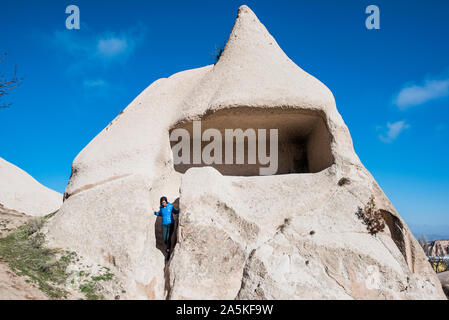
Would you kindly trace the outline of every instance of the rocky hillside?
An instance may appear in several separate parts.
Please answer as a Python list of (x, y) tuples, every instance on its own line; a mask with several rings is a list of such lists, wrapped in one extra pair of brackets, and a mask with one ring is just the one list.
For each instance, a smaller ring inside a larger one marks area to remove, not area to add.
[(433, 257), (440, 256), (448, 256), (449, 254), (449, 240), (437, 240), (433, 241), (429, 241), (425, 247), (425, 251), (427, 256), (435, 256)]

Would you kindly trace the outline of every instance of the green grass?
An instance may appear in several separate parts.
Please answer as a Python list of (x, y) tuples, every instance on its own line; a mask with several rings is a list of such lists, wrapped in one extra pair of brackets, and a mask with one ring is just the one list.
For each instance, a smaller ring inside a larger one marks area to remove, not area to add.
[[(105, 297), (97, 292), (99, 292), (99, 283), (105, 281), (111, 281), (114, 277), (109, 268), (103, 266), (102, 270), (103, 272), (97, 275), (89, 277), (90, 279), (84, 281), (80, 286), (80, 291), (85, 295), (88, 300), (101, 300)], [(90, 274), (82, 274), (82, 270), (79, 275), (88, 277)]]
[[(8, 236), (0, 239), (0, 260), (8, 265), (10, 269), (18, 275), (27, 277), (26, 282), (37, 284), (40, 290), (44, 292), (47, 296), (53, 299), (63, 299), (68, 297), (69, 293), (64, 288), (69, 278), (72, 274), (67, 271), (68, 266), (73, 263), (80, 261), (76, 253), (57, 249), (52, 249), (45, 247), (45, 235), (40, 231), (45, 224), (56, 212), (41, 218), (35, 218), (11, 232)], [(93, 300), (105, 299), (100, 293), (100, 282), (111, 281), (114, 276), (107, 267), (102, 267), (97, 275), (92, 275), (88, 272), (81, 269), (78, 273), (79, 278), (84, 278), (78, 289), (85, 295), (86, 299)], [(73, 286), (75, 281), (72, 278), (71, 282)]]
[(97, 294), (97, 288), (95, 287), (95, 283), (91, 282), (88, 282), (81, 285), (80, 284), (80, 289), (82, 293), (86, 296), (86, 299), (91, 300), (102, 300), (105, 298), (101, 295)]
[(51, 298), (58, 299), (67, 298), (68, 292), (62, 288), (69, 275), (66, 271), (67, 268), (76, 254), (55, 249), (51, 249), (44, 247), (45, 239), (45, 235), (39, 231), (47, 220), (47, 216), (43, 218), (37, 218), (19, 227), (7, 236), (0, 239), (0, 261), (4, 262), (18, 275), (28, 277), (28, 280), (38, 285), (39, 289)]

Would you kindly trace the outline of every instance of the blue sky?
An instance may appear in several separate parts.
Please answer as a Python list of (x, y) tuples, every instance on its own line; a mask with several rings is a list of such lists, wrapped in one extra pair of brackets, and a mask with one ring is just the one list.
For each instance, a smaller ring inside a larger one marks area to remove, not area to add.
[[(319, 79), (331, 89), (336, 99), (337, 106), (352, 135), (356, 152), (379, 183), (407, 223), (418, 233), (422, 232), (449, 235), (449, 174), (448, 170), (449, 106), (449, 2), (444, 0), (416, 1), (308, 0), (286, 1), (154, 1), (94, 0), (48, 1), (2, 0), (0, 7), (0, 52), (8, 52), (8, 57), (2, 69), (10, 72), (15, 63), (26, 80), (6, 100), (14, 104), (8, 109), (0, 110), (0, 156), (27, 171), (43, 184), (60, 192), (64, 191), (70, 174), (72, 161), (79, 151), (145, 88), (158, 78), (167, 77), (176, 72), (213, 63), (215, 49), (225, 43), (233, 25), (238, 7), (243, 4), (249, 5), (289, 57), (305, 70)], [(365, 7), (375, 3), (380, 9), (380, 30), (367, 30), (365, 26)], [(81, 10), (81, 30), (67, 30), (65, 7), (76, 4)]]

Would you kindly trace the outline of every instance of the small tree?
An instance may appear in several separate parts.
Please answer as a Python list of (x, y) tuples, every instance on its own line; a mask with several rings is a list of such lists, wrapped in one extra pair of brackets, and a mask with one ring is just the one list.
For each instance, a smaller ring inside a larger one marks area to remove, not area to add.
[(375, 197), (371, 196), (367, 204), (364, 208), (359, 207), (356, 213), (357, 217), (363, 221), (367, 228), (369, 232), (373, 235), (383, 231), (385, 227), (385, 222), (382, 216), (381, 210), (377, 209), (374, 198)]
[(14, 68), (14, 72), (12, 76), (8, 77), (5, 74), (1, 67), (2, 67), (6, 59), (7, 54), (6, 53), (0, 56), (0, 109), (7, 108), (12, 104), (8, 103), (2, 102), (2, 99), (13, 89), (19, 86), (20, 86), (21, 82), (22, 82), (23, 78), (19, 78), (17, 75), (17, 64)]
[(225, 44), (219, 46), (215, 46), (215, 50), (212, 55), (215, 61), (214, 60), (214, 65), (216, 65), (221, 57), (223, 52), (224, 52)]

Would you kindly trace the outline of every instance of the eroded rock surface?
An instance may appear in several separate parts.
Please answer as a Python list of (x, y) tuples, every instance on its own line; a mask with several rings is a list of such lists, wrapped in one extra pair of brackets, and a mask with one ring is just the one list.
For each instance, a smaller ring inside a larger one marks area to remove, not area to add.
[(445, 271), (438, 274), (438, 277), (442, 285), (443, 290), (446, 295), (446, 296), (449, 300), (449, 271)]
[[(363, 207), (378, 187), (368, 175), (345, 186), (338, 186), (338, 176), (331, 172), (248, 178), (236, 177), (224, 177), (212, 168), (195, 168), (188, 171), (183, 178), (181, 190), (181, 215), (179, 223), (179, 240), (170, 264), (170, 298), (177, 299), (336, 299), (413, 299), (441, 298), (441, 291), (433, 273), (419, 245), (404, 225), (400, 235), (407, 241), (405, 252), (414, 252), (412, 257), (405, 256), (391, 235), (390, 226), (386, 226), (385, 231), (375, 235), (371, 235), (355, 214), (359, 206)], [(376, 199), (379, 204), (388, 200), (383, 197)], [(418, 275), (412, 269), (421, 270)], [(212, 285), (215, 281), (224, 285)]]

